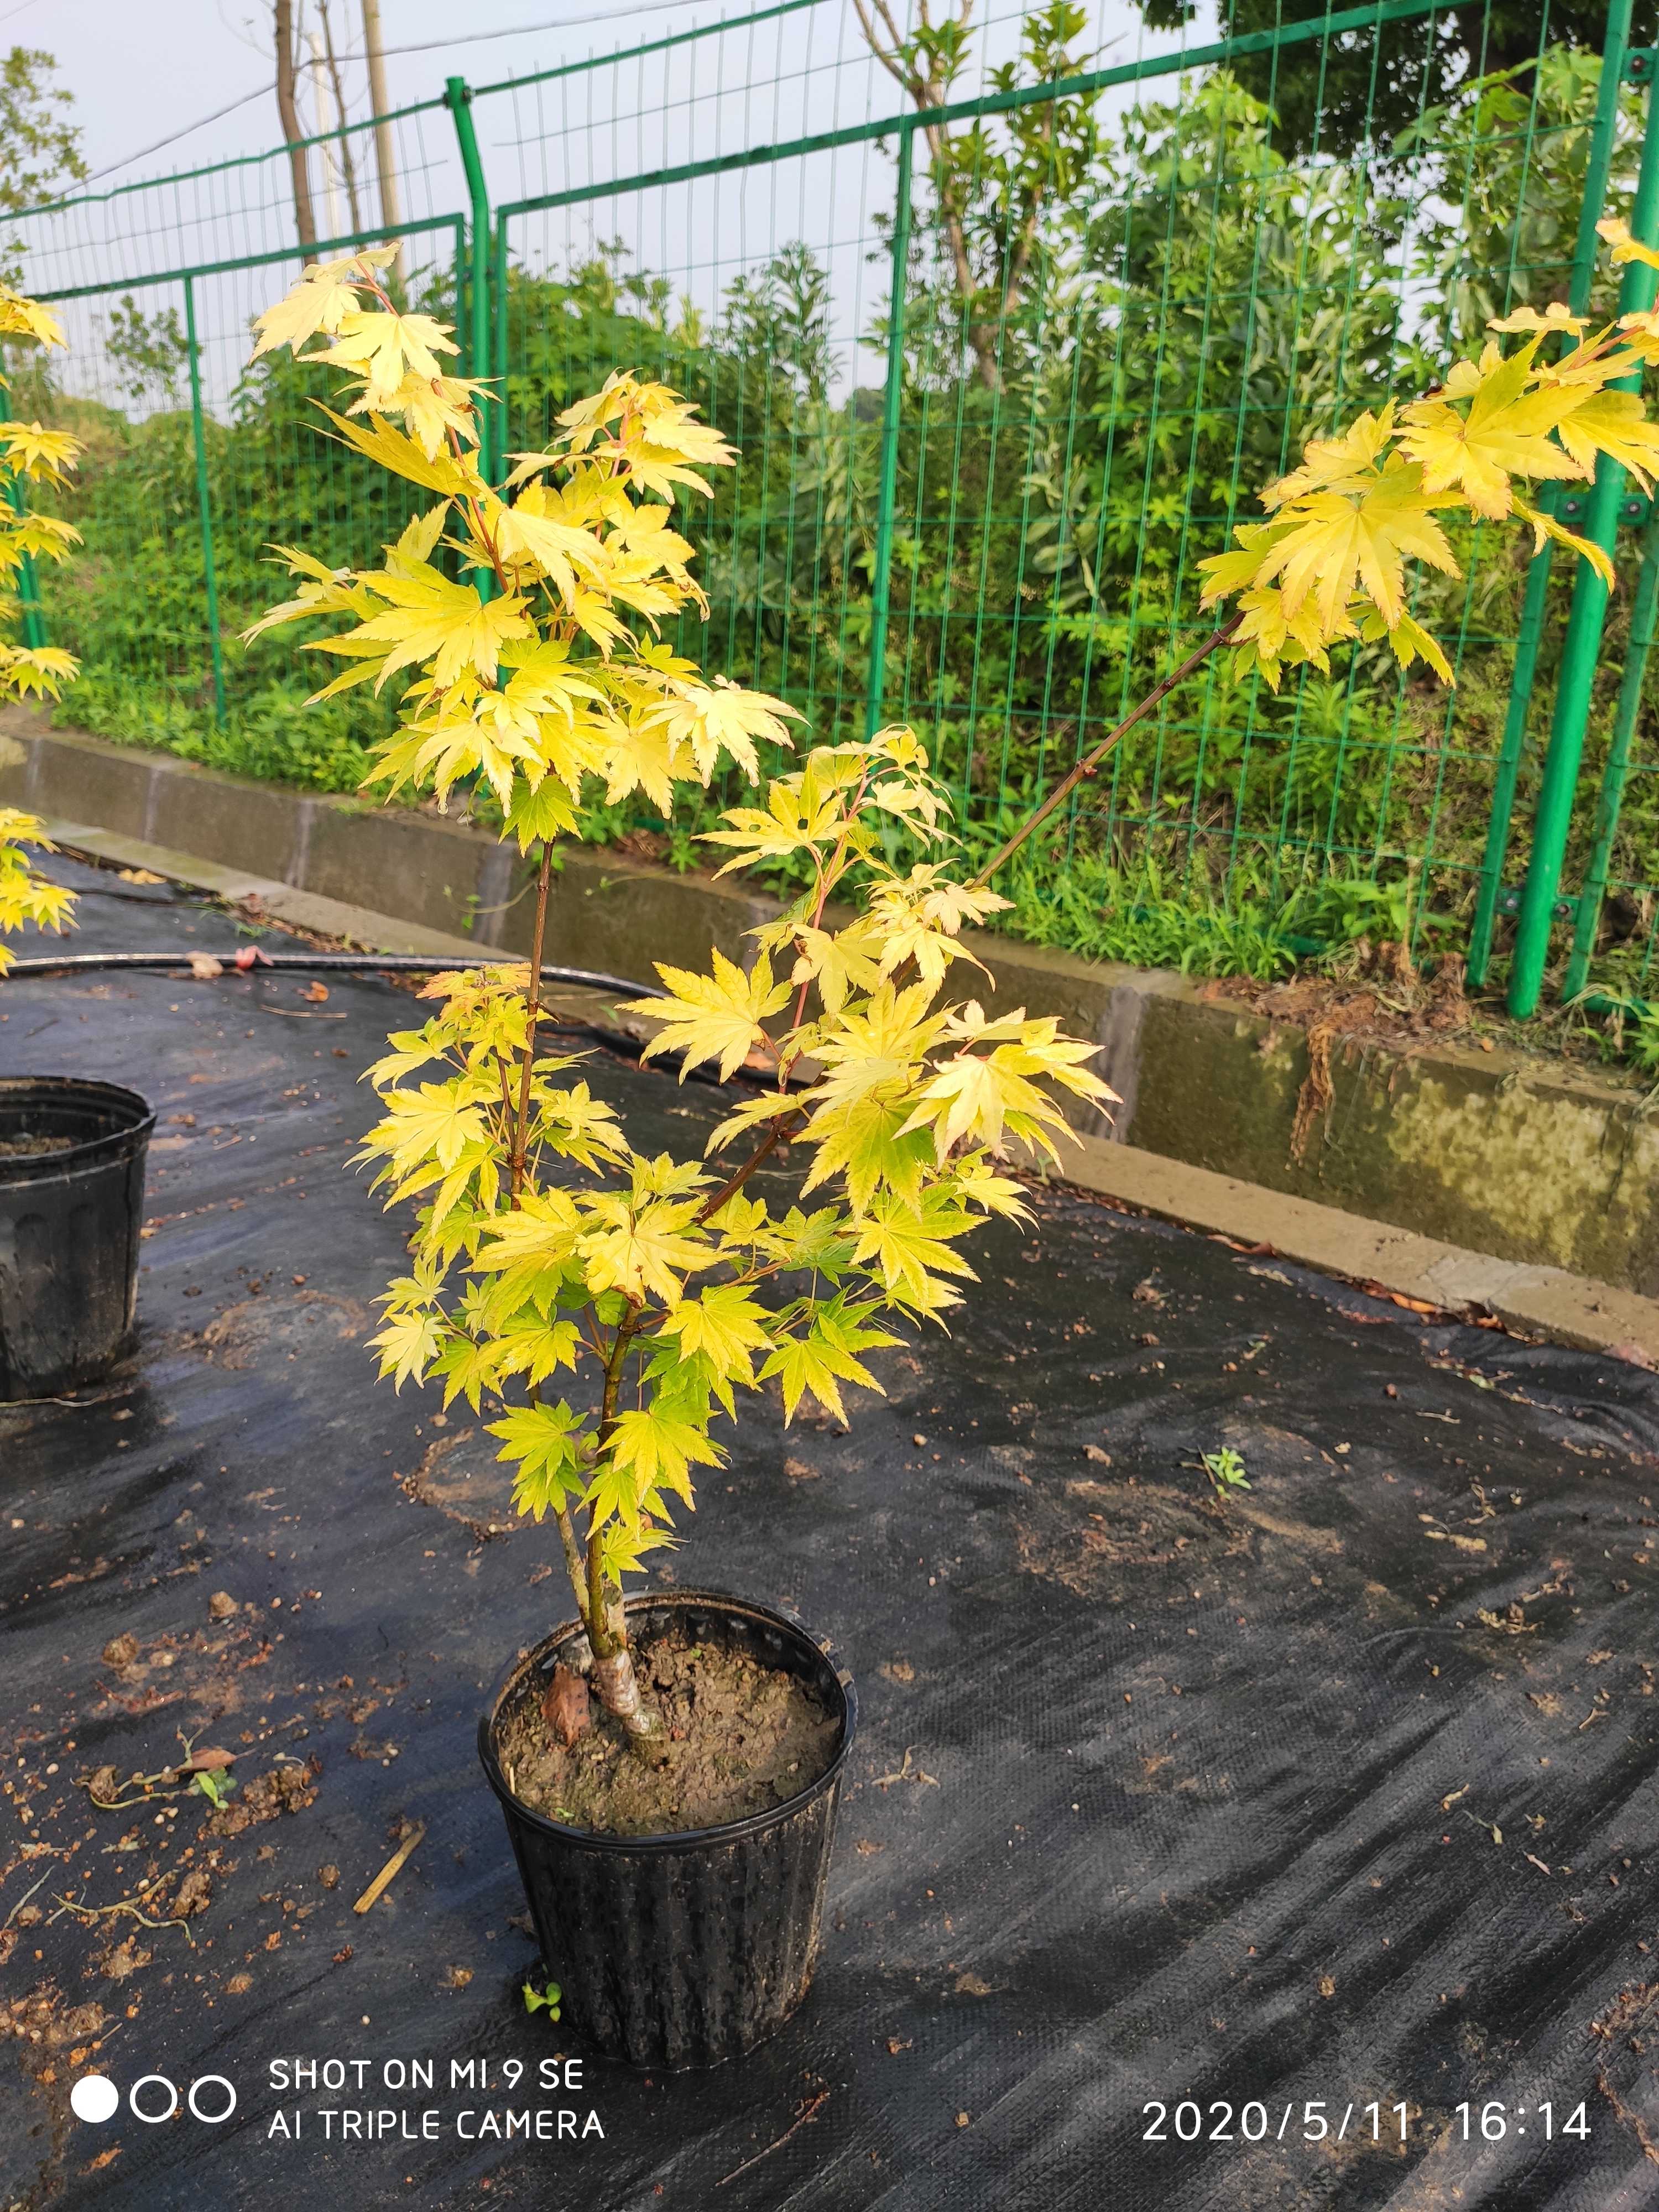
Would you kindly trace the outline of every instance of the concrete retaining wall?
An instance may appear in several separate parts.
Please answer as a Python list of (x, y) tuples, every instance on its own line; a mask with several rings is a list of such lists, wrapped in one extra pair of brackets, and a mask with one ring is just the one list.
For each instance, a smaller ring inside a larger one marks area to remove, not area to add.
[[(1172, 974), (1097, 964), (982, 935), (972, 943), (995, 979), (994, 1006), (1053, 1015), (1103, 1047), (1097, 1068), (1124, 1099), (1113, 1126), (1082, 1115), (1083, 1131), (1501, 1258), (1564, 1268), (1650, 1295), (1659, 1293), (1659, 1138), (1637, 1083), (1507, 1049), (1335, 1048), (1333, 1105), (1325, 1133), (1298, 1164), (1288, 1151), (1295, 1102), (1308, 1067), (1305, 1039)], [(289, 792), (46, 726), (43, 718), (15, 708), (0, 716), (0, 800), (247, 869), (302, 890), (519, 953), (527, 949), (531, 913), (521, 866), (489, 836), (431, 814)], [(606, 851), (568, 848), (551, 899), (550, 960), (646, 977), (653, 958), (698, 966), (714, 946), (742, 959), (745, 929), (776, 909), (754, 891), (665, 872)]]

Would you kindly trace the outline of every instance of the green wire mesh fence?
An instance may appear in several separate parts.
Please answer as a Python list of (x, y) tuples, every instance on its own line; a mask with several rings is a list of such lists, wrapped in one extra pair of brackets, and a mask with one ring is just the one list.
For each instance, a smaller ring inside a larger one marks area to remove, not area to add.
[[(492, 465), (546, 441), (561, 410), (620, 366), (647, 369), (691, 395), (741, 451), (709, 500), (685, 503), (710, 615), (672, 641), (713, 669), (781, 693), (824, 740), (902, 719), (927, 738), (971, 845), (996, 838), (1206, 633), (1196, 570), (1311, 434), (1436, 380), (1496, 314), (1557, 297), (1610, 311), (1594, 222), (1634, 209), (1650, 54), (1629, 46), (1630, 0), (1611, 0), (1603, 59), (1527, 11), (1389, 0), (1199, 41), (1066, 1), (976, 17), (948, 54), (870, 0), (784, 0), (731, 21), (438, 99), (313, 141), (12, 218), (18, 269), (31, 292), (62, 302), (73, 348), (65, 370), (14, 362), (15, 409), (57, 415), (89, 440), (83, 484), (69, 505), (88, 542), (77, 567), (41, 582), (40, 620), (86, 662), (73, 719), (111, 733), (345, 789), (389, 710), (358, 691), (301, 719), (288, 647), (243, 648), (235, 634), (274, 593), (267, 548), (295, 536), (345, 559), (402, 526), (396, 491), (312, 428), (319, 371), (246, 362), (249, 319), (293, 278), (299, 173), (322, 246), (397, 235), (403, 291), (457, 323), (470, 370), (495, 382)], [(1459, 545), (1465, 576), (1424, 580), (1414, 608), (1457, 672), (1449, 692), (1367, 647), (1272, 695), (1214, 664), (1131, 735), (1023, 858), (1010, 889), (1024, 934), (1089, 953), (1261, 969), (1364, 933), (1486, 965), (1509, 948), (1511, 830), (1538, 792), (1575, 577), (1478, 528)], [(1659, 571), (1635, 559), (1644, 502), (1624, 501), (1617, 559), (1631, 577), (1599, 639), (1602, 665), (1564, 769), (1571, 797), (1554, 872), (1586, 896), (1548, 903), (1522, 963), (1567, 956), (1567, 985), (1641, 989), (1653, 962), (1659, 785), (1643, 750), (1644, 667)], [(596, 811), (592, 830), (685, 859), (696, 828)]]

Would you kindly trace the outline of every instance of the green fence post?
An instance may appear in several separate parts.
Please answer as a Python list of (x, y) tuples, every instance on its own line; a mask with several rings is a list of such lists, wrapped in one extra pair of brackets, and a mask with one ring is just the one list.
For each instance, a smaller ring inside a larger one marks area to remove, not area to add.
[[(1481, 866), (1467, 962), (1467, 983), (1475, 990), (1484, 985), (1512, 824), (1512, 817), (1552, 571), (1553, 543), (1547, 540), (1529, 565), (1518, 629), (1512, 682), (1495, 776), (1488, 834)], [(1633, 0), (1611, 0), (1596, 107), (1588, 157), (1569, 294), (1570, 312), (1583, 315), (1588, 305), (1599, 246), (1595, 226), (1602, 215), (1615, 138)], [(1556, 488), (1540, 485), (1538, 506), (1553, 514)]]
[(500, 398), (495, 445), (495, 470), (489, 480), (499, 487), (505, 481), (508, 432), (507, 396), (508, 338), (508, 217), (503, 213), (496, 221), (490, 295), (494, 322), (492, 371)]
[[(1571, 819), (1608, 594), (1607, 586), (1587, 561), (1579, 558), (1525, 884), (1522, 891), (1507, 1002), (1512, 1018), (1528, 1018), (1537, 1009), (1548, 953), (1554, 910)], [(1659, 101), (1650, 97), (1640, 169), (1631, 221), (1632, 235), (1650, 245), (1659, 232)], [(1583, 536), (1612, 553), (1626, 481), (1625, 469), (1603, 453), (1598, 461)], [(1620, 294), (1620, 314), (1648, 312), (1654, 304), (1659, 272), (1636, 261), (1627, 264)], [(1611, 388), (1639, 391), (1639, 373)]]
[[(39, 594), (38, 574), (33, 555), (22, 554), (18, 572), (18, 602), (25, 647), (36, 650), (46, 643), (46, 635)], [(20, 518), (27, 512), (21, 479), (14, 477), (8, 485), (8, 501)]]
[(222, 726), (226, 719), (226, 698), (214, 542), (204, 434), (200, 369), (200, 350), (198, 340), (193, 281), (188, 275), (183, 280), (197, 488), (204, 567), (205, 592), (214, 690), (216, 723)]
[(912, 181), (914, 126), (908, 119), (900, 125), (893, 240), (886, 375), (881, 446), (875, 566), (873, 571), (866, 721), (866, 738), (873, 735), (882, 720), (884, 690), (884, 657), (888, 628), (892, 540), (904, 354), (908, 258), (912, 224)]
[[(471, 200), (470, 252), (470, 289), (467, 349), (468, 374), (474, 379), (487, 380), (490, 373), (489, 266), (491, 239), (489, 200), (472, 116), (473, 92), (464, 78), (453, 76), (447, 80), (445, 99), (453, 119)], [(480, 469), (487, 482), (492, 481), (492, 457), (495, 446), (495, 424), (486, 404), (480, 407)]]
[[(22, 554), (18, 572), (18, 602), (25, 647), (33, 650), (43, 647), (47, 641), (39, 596), (38, 574), (32, 554)], [(15, 475), (6, 481), (7, 502), (20, 518), (27, 512), (23, 478)], [(0, 401), (9, 406), (11, 395), (9, 381), (0, 374)]]
[(1655, 507), (1644, 532), (1641, 565), (1632, 601), (1629, 642), (1598, 806), (1592, 854), (1577, 902), (1573, 943), (1561, 994), (1565, 1000), (1577, 998), (1585, 988), (1609, 871), (1613, 847), (1627, 781), (1630, 751), (1659, 608), (1659, 507)]

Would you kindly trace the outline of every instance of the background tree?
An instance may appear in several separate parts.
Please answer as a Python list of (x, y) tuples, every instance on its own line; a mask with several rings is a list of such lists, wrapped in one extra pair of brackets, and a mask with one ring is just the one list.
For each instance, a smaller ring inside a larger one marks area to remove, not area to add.
[(73, 95), (52, 80), (58, 64), (52, 55), (40, 50), (13, 46), (0, 64), (0, 210), (15, 211), (50, 199), (88, 175), (79, 127), (68, 119)]
[[(923, 126), (935, 222), (945, 251), (965, 339), (980, 382), (991, 392), (1002, 390), (1001, 331), (1029, 283), (1045, 210), (1078, 190), (1099, 151), (1094, 118), (1098, 95), (1087, 94), (1032, 106), (955, 128), (936, 122)], [(915, 30), (902, 32), (888, 0), (854, 0), (861, 27), (872, 52), (922, 113), (966, 96), (961, 82), (970, 56), (973, 0), (957, 0), (954, 11), (936, 21), (927, 0), (919, 0)], [(1063, 79), (1087, 70), (1090, 58), (1074, 48), (1088, 20), (1085, 9), (1071, 0), (1053, 0), (1024, 22), (1019, 60), (991, 71), (988, 88), (995, 93)]]
[[(1389, 149), (1431, 107), (1447, 102), (1468, 80), (1533, 64), (1547, 44), (1601, 54), (1606, 38), (1607, 0), (1492, 0), (1489, 8), (1473, 6), (1369, 30), (1346, 52), (1340, 42), (1318, 40), (1234, 60), (1238, 80), (1276, 112), (1279, 143), (1285, 153), (1348, 155), (1368, 144)], [(1223, 36), (1272, 31), (1328, 13), (1322, 0), (1223, 0)], [(1178, 29), (1194, 21), (1197, 0), (1135, 0), (1149, 28)], [(1650, 44), (1659, 33), (1659, 3), (1638, 0), (1631, 32), (1633, 45)]]
[(297, 21), (292, 0), (273, 0), (273, 33), (276, 62), (276, 93), (283, 138), (289, 146), (297, 237), (301, 246), (314, 245), (317, 236), (309, 177), (308, 150), (299, 143), (305, 136), (299, 113), (296, 87), (300, 60)]

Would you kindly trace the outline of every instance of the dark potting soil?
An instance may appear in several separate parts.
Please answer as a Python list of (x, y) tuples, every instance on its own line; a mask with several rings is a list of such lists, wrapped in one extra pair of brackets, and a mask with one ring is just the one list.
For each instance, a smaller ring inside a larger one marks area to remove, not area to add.
[(10, 1137), (0, 1136), (0, 1158), (10, 1158), (37, 1157), (72, 1149), (75, 1139), (49, 1135), (21, 1135)]
[[(573, 2038), (521, 1996), (542, 1966), (501, 1811), (478, 1765), (477, 1725), (503, 1664), (549, 1632), (559, 1542), (517, 1516), (486, 1420), (432, 1389), (373, 1387), (374, 1297), (406, 1263), (407, 1221), (343, 1167), (373, 1110), (359, 1079), (412, 1002), (376, 978), (332, 978), (325, 1005), (295, 975), (13, 977), (0, 993), (0, 1073), (114, 1076), (155, 1104), (134, 1352), (96, 1389), (0, 1411), (0, 1705), (9, 1786), (0, 1863), (0, 2203), (64, 2212), (259, 2212), (293, 2198), (364, 2211), (655, 2212), (1614, 2212), (1655, 2205), (1659, 2136), (1659, 1378), (1625, 1364), (1413, 1311), (1281, 1259), (1121, 1212), (1058, 1185), (1030, 1189), (1031, 1225), (978, 1238), (952, 1327), (871, 1355), (887, 1395), (857, 1405), (851, 1431), (752, 1406), (670, 1564), (682, 1583), (781, 1605), (834, 1641), (860, 1691), (812, 1993), (787, 2028), (740, 2063), (668, 2079), (586, 2058), (579, 2091), (538, 2085)], [(137, 901), (58, 854), (46, 866), (83, 893), (76, 947), (227, 951), (238, 923), (186, 897)], [(644, 1149), (697, 1155), (731, 1094), (599, 1057), (587, 1072)], [(99, 1809), (78, 1778), (175, 1766), (184, 1737), (236, 1754), (229, 1807), (181, 1795), (142, 1814)], [(122, 2110), (98, 2127), (74, 2117), (70, 2088), (88, 2070), (115, 2082)], [(1216, 1509), (1198, 1461), (1235, 1448), (1253, 1487)], [(177, 2087), (177, 2121), (148, 2126), (125, 2101), (146, 2074)], [(522, 2127), (569, 2106), (605, 2131), (541, 2142)], [(353, 1904), (420, 1832), (371, 1911)], [(793, 1187), (769, 1161), (756, 1184), (787, 1205)], [(337, 2061), (344, 2089), (295, 2070)]]
[(744, 1654), (662, 1638), (635, 1655), (642, 1694), (658, 1710), (660, 1734), (647, 1745), (631, 1745), (621, 1725), (590, 1698), (592, 1726), (568, 1749), (559, 1740), (545, 1712), (540, 1677), (502, 1716), (497, 1748), (511, 1789), (532, 1808), (572, 1826), (602, 1832), (640, 1836), (712, 1826), (766, 1811), (806, 1787), (825, 1770), (834, 1755), (839, 1725), (805, 1686), (783, 1671), (763, 1668)]

